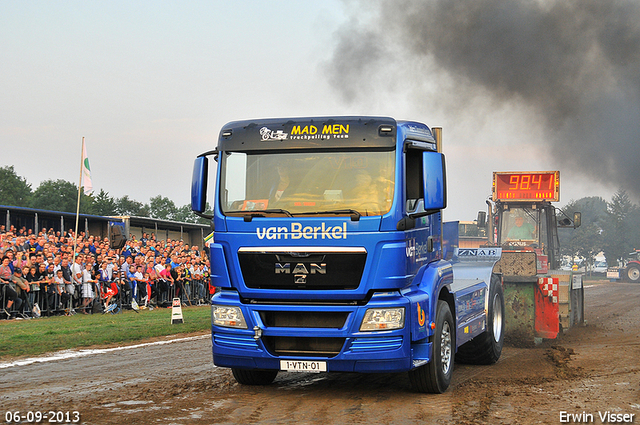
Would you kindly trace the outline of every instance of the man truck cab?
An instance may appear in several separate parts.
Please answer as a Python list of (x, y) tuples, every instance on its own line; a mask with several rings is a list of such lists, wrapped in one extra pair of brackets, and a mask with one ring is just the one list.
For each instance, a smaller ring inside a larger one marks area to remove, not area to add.
[(469, 362), (492, 363), (500, 357), (503, 338), (503, 301), (501, 280), (490, 271), (502, 252), (499, 248), (457, 250), (457, 223), (443, 224), (442, 211), (447, 204), (445, 160), (440, 148), (440, 132), (421, 123), (382, 117), (350, 117), (256, 119), (232, 122), (221, 128), (217, 149), (201, 155), (195, 160), (192, 189), (192, 209), (199, 214), (205, 212), (209, 155), (215, 158), (217, 171), (213, 211), (214, 241), (210, 246), (212, 284), (221, 289), (212, 299), (212, 350), (215, 365), (231, 368), (237, 381), (243, 384), (269, 384), (279, 372), (408, 372), (413, 386), (419, 391), (442, 393), (449, 385), (456, 355)]

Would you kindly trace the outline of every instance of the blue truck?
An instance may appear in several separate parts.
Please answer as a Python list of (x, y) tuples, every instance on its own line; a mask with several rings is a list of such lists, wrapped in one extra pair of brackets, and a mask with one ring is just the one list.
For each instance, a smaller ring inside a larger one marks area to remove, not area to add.
[[(212, 298), (212, 348), (214, 365), (231, 368), (237, 382), (248, 385), (267, 385), (281, 372), (337, 372), (385, 373), (408, 372), (412, 387), (418, 392), (443, 393), (449, 386), (455, 361), (484, 364), (496, 363), (502, 351), (504, 328), (504, 301), (501, 277), (491, 271), (501, 255), (500, 248), (457, 248), (457, 223), (443, 223), (442, 210), (447, 206), (445, 160), (441, 150), (441, 129), (410, 121), (397, 121), (390, 117), (338, 116), (333, 117), (262, 119), (231, 122), (221, 129), (217, 148), (196, 157), (193, 172), (191, 210), (212, 220), (214, 238), (210, 248), (212, 285), (220, 289)], [(209, 157), (216, 161), (213, 213), (206, 215)]]

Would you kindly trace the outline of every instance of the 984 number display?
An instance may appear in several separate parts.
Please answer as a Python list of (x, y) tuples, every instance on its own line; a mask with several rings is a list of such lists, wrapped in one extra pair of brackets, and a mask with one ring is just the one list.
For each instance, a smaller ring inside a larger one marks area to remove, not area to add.
[(550, 171), (546, 172), (493, 172), (493, 201), (527, 201), (531, 200), (540, 201), (544, 200), (555, 202), (559, 201), (559, 171)]

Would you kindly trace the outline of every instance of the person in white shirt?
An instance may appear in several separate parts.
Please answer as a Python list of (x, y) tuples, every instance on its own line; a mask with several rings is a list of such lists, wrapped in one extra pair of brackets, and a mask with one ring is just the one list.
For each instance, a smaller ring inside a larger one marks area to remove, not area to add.
[(50, 298), (49, 303), (50, 308), (57, 310), (61, 306), (65, 306), (70, 298), (70, 294), (66, 291), (66, 287), (69, 282), (65, 280), (62, 269), (58, 269), (54, 278), (53, 291), (54, 296)]
[[(135, 298), (141, 302), (147, 295), (146, 293), (147, 291), (146, 282), (144, 278), (143, 271), (143, 267), (140, 265), (138, 265), (134, 274), (134, 278), (137, 283), (136, 286), (137, 290), (134, 294), (134, 298)], [(138, 298), (138, 294), (140, 294), (140, 298)]]
[(83, 272), (84, 268), (82, 264), (83, 262), (83, 257), (80, 255), (78, 255), (75, 260), (75, 261), (71, 267), (72, 283), (77, 286), (83, 285), (82, 284)]
[(113, 276), (113, 270), (118, 268), (117, 267), (113, 259), (113, 257), (109, 257), (109, 256), (105, 258), (106, 266), (106, 270), (107, 276), (109, 281), (112, 281), (114, 277)]
[(92, 272), (93, 268), (91, 263), (87, 263), (84, 270), (82, 272), (82, 300), (83, 314), (88, 314), (87, 310), (89, 304), (94, 298), (93, 284), (97, 281), (93, 279)]

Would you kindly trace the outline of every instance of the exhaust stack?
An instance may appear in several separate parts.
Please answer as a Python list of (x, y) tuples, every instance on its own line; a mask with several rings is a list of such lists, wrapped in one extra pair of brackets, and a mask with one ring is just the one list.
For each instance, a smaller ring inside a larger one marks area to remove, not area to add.
[(436, 141), (436, 144), (437, 152), (441, 153), (442, 151), (442, 127), (432, 127), (432, 133)]

